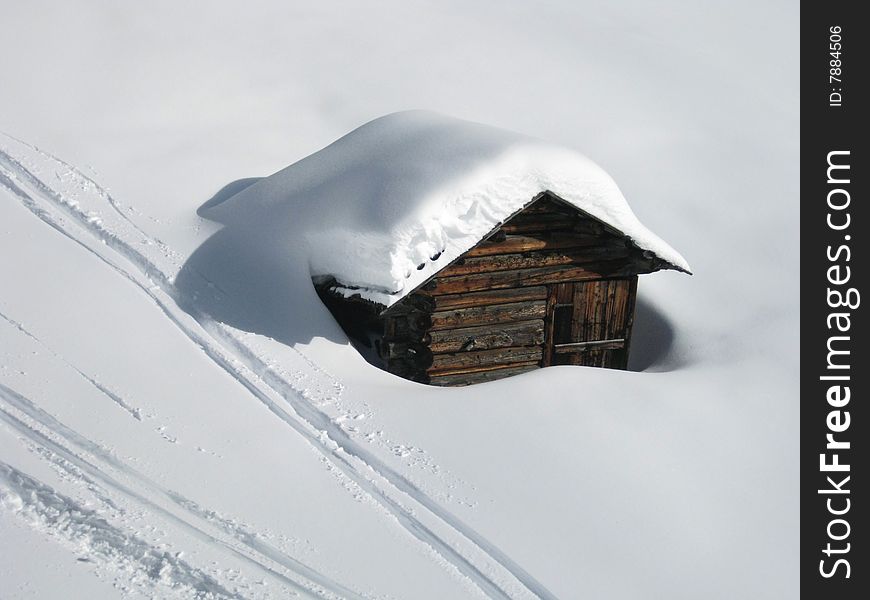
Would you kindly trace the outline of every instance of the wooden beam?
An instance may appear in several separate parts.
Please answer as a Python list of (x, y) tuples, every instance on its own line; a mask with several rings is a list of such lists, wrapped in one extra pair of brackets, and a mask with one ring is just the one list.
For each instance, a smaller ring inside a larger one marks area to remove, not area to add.
[(494, 326), (488, 325), (434, 331), (430, 333), (430, 342), (428, 348), (433, 353), (460, 352), (518, 346), (531, 346), (543, 344), (544, 335), (544, 323), (542, 319), (533, 320), (514, 323), (508, 323)]
[(644, 270), (626, 259), (619, 259), (574, 266), (557, 266), (495, 272), (453, 277), (438, 277), (432, 280), (430, 288), (426, 291), (433, 295), (461, 293), (488, 289), (511, 288), (526, 286), (536, 286), (554, 283), (600, 279), (633, 275)]
[(527, 362), (504, 366), (504, 368), (492, 369), (474, 372), (469, 372), (450, 374), (436, 375), (430, 376), (429, 383), (432, 385), (443, 386), (461, 386), (491, 381), (526, 372), (540, 368), (537, 362)]
[(620, 349), (624, 347), (625, 343), (625, 339), (621, 338), (615, 339), (601, 340), (555, 344), (553, 349), (557, 354), (561, 354), (586, 350), (591, 349), (599, 350), (616, 349)]
[(624, 246), (601, 246), (578, 249), (567, 249), (559, 251), (532, 251), (524, 253), (504, 254), (462, 259), (447, 267), (438, 273), (438, 277), (448, 277), (472, 274), (508, 270), (516, 270), (551, 266), (591, 264), (605, 260), (612, 260), (629, 257), (631, 250)]
[(546, 309), (546, 315), (544, 320), (545, 326), (545, 338), (543, 347), (542, 364), (543, 367), (550, 366), (553, 362), (553, 346), (554, 324), (554, 313), (556, 302), (558, 295), (558, 290), (556, 284), (547, 286), (548, 293)]
[(439, 311), (477, 306), (501, 304), (524, 301), (545, 299), (547, 295), (547, 288), (542, 286), (532, 286), (528, 287), (510, 288), (448, 295), (431, 296), (420, 293), (414, 295), (424, 296), (430, 300), (434, 311)]
[(548, 235), (505, 235), (503, 241), (498, 241), (491, 239), (480, 243), (473, 248), (467, 251), (465, 255), (469, 257), (514, 253), (538, 250), (555, 249), (580, 248), (604, 245), (609, 245), (613, 247), (625, 246), (627, 242), (625, 238), (605, 237), (590, 235), (583, 235), (576, 233), (555, 233)]
[(431, 316), (431, 332), (444, 329), (520, 321), (538, 319), (542, 319), (546, 312), (546, 301), (541, 300), (486, 306), (478, 306), (461, 309), (434, 312)]
[(446, 373), (465, 372), (470, 372), (502, 365), (509, 365), (524, 362), (539, 362), (542, 355), (542, 349), (539, 345), (532, 347), (516, 347), (433, 355), (433, 362), (427, 373), (433, 376)]

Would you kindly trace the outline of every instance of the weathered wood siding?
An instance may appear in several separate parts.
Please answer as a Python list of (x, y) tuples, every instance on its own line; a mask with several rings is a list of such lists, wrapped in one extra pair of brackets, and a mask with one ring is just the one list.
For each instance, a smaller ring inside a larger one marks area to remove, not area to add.
[(549, 324), (546, 364), (553, 365), (568, 364), (617, 368), (627, 368), (628, 344), (633, 321), (637, 276), (628, 279), (589, 281), (557, 284), (551, 288), (552, 297), (549, 304), (553, 307)]
[(633, 314), (637, 274), (658, 269), (651, 258), (609, 227), (546, 194), (507, 221), (486, 238), (384, 314), (381, 353), (387, 370), (403, 377), (437, 385), (462, 385), (493, 380), (547, 365), (574, 364), (625, 368)]

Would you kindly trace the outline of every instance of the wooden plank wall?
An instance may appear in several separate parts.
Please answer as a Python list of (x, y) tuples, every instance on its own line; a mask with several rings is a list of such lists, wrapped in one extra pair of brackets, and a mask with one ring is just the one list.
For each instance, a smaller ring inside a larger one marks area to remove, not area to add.
[(566, 364), (618, 368), (627, 368), (628, 341), (633, 320), (636, 276), (628, 279), (616, 279), (559, 284), (559, 292), (568, 303), (566, 307), (568, 313), (554, 329), (562, 328), (562, 332), (554, 332), (550, 364)]
[[(576, 292), (575, 283), (604, 279), (624, 281), (652, 267), (642, 253), (629, 244), (621, 234), (561, 203), (545, 196), (509, 220), (490, 236), (440, 272), (424, 286), (389, 310), (384, 319), (384, 335), (381, 351), (388, 371), (413, 380), (439, 385), (462, 385), (495, 379), (555, 363), (552, 351), (552, 314), (555, 289), (565, 295), (564, 303), (586, 302), (586, 292)], [(614, 293), (625, 288), (624, 284), (614, 283)], [(623, 308), (613, 314), (624, 320)], [(597, 323), (593, 315), (583, 323)]]

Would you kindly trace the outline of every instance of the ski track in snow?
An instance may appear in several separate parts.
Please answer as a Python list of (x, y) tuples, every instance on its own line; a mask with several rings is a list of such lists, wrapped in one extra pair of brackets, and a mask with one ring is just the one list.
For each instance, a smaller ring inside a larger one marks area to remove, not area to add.
[[(72, 499), (59, 494), (44, 484), (0, 461), (0, 505), (27, 520), (30, 525), (74, 545), (76, 553), (84, 551), (91, 557), (99, 556), (102, 561), (111, 564), (119, 571), (133, 570), (153, 586), (165, 586), (171, 588), (176, 596), (203, 599), (233, 599), (244, 600), (242, 596), (229, 591), (214, 579), (175, 555), (152, 546), (146, 542), (115, 527), (92, 510), (83, 507)], [(134, 576), (132, 580), (137, 583), (138, 577)]]
[[(313, 597), (363, 599), (359, 594), (339, 584), (260, 540), (257, 535), (235, 525), (228, 519), (216, 520), (215, 513), (203, 509), (194, 502), (177, 493), (163, 488), (149, 478), (123, 463), (109, 452), (65, 425), (38, 407), (27, 398), (0, 383), (0, 397), (12, 410), (0, 406), (0, 421), (49, 453), (57, 466), (68, 470), (67, 465), (73, 465), (77, 471), (71, 475), (86, 474), (89, 483), (112, 491), (145, 507), (149, 512), (177, 525), (197, 539), (226, 548), (237, 557), (298, 593)], [(100, 496), (109, 497), (104, 490)]]
[(106, 386), (100, 383), (94, 378), (88, 375), (55, 351), (32, 333), (20, 323), (0, 311), (0, 318), (47, 350), (51, 355), (73, 370), (84, 380), (99, 391), (138, 421), (142, 421), (142, 415), (140, 409), (132, 407), (121, 397)]
[[(493, 544), (439, 504), (408, 479), (352, 439), (341, 425), (318, 408), (341, 395), (341, 383), (296, 350), (292, 377), (270, 365), (247, 344), (242, 335), (190, 307), (171, 282), (183, 258), (159, 240), (152, 238), (128, 219), (119, 204), (97, 184), (64, 162), (6, 135), (7, 144), (0, 148), (0, 182), (36, 217), (78, 245), (144, 292), (179, 330), (281, 420), (308, 441), (341, 475), (350, 479), (403, 528), (477, 586), (487, 597), (504, 599), (527, 598), (556, 599), (550, 591)], [(58, 183), (57, 188), (51, 186), (42, 170), (50, 171)], [(107, 393), (94, 379), (79, 371), (90, 383)], [(338, 597), (352, 597), (350, 590), (342, 589)], [(324, 588), (336, 590), (334, 581)], [(283, 565), (292, 571), (300, 566)], [(111, 209), (108, 215), (101, 208), (107, 206)], [(181, 525), (191, 527), (183, 518)], [(271, 553), (261, 548), (255, 552)]]

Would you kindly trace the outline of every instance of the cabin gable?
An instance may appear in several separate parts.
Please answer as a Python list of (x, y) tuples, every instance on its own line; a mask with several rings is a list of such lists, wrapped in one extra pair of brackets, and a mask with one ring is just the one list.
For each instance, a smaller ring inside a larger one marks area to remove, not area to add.
[(544, 366), (566, 364), (626, 368), (638, 276), (670, 265), (633, 245), (628, 238), (615, 229), (549, 193), (542, 193), (474, 246), (372, 321), (374, 351), (385, 370), (412, 380), (437, 385), (461, 385), (492, 380)]

